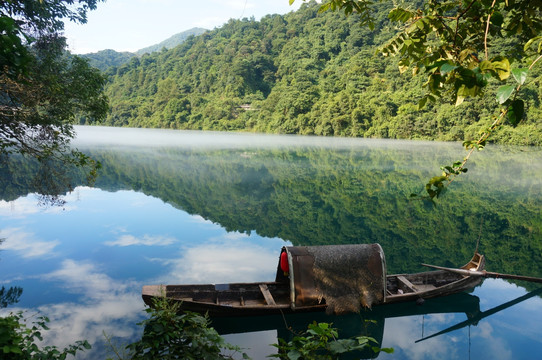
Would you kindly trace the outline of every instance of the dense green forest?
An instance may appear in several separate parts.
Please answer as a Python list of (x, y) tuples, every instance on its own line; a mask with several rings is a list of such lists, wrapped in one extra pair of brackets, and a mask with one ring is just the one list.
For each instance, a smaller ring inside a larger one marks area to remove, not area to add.
[[(497, 102), (475, 98), (457, 106), (445, 101), (427, 106), (423, 111), (417, 111), (417, 103), (424, 93), (422, 76), (413, 77), (399, 72), (396, 59), (383, 57), (375, 51), (396, 33), (387, 17), (391, 4), (377, 3), (378, 11), (375, 31), (360, 25), (357, 15), (346, 16), (338, 12), (318, 13), (318, 3), (304, 3), (299, 10), (285, 15), (268, 15), (257, 22), (253, 19), (231, 20), (219, 28), (191, 38), (175, 48), (132, 58), (127, 64), (107, 69), (110, 80), (106, 88), (112, 108), (104, 124), (118, 126), (216, 130), (243, 130), (261, 132), (406, 139), (463, 140), (473, 138), (498, 115)], [(539, 70), (526, 88), (526, 119), (516, 128), (506, 126), (493, 136), (494, 142), (542, 145), (540, 94)], [(513, 38), (497, 46), (514, 46)]]
[(108, 68), (117, 67), (131, 61), (129, 60), (137, 55), (131, 52), (119, 52), (109, 49), (105, 49), (107, 50), (102, 50), (95, 53), (91, 53), (80, 56), (87, 59), (90, 65), (105, 72)]

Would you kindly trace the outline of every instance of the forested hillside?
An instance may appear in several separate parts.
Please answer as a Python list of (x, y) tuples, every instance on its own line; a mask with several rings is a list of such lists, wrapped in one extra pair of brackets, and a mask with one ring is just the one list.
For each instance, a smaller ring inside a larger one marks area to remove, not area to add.
[(92, 53), (81, 55), (81, 57), (88, 59), (90, 65), (101, 70), (101, 71), (105, 71), (111, 67), (117, 67), (122, 65), (128, 62), (133, 57), (137, 54), (130, 52), (118, 52), (114, 50), (110, 49), (105, 49), (107, 50), (102, 50), (95, 53)]
[[(318, 4), (312, 2), (286, 15), (269, 15), (257, 22), (253, 19), (231, 20), (220, 28), (189, 39), (176, 48), (142, 56), (109, 71), (110, 79), (106, 92), (110, 99), (111, 110), (105, 123), (113, 126), (156, 127), (180, 129), (235, 130), (281, 133), (414, 139), (463, 140), (477, 135), (498, 113), (497, 103), (472, 99), (458, 106), (441, 102), (427, 106), (423, 111), (417, 111), (417, 103), (424, 93), (422, 76), (413, 77), (409, 74), (400, 74), (395, 59), (382, 57), (375, 50), (394, 34), (394, 28), (386, 18), (392, 4), (377, 3), (380, 10), (375, 30), (360, 26), (357, 16), (333, 12), (318, 13)], [(520, 144), (542, 144), (540, 97), (540, 75), (527, 88), (526, 119), (516, 128), (505, 126), (492, 138), (497, 141)]]

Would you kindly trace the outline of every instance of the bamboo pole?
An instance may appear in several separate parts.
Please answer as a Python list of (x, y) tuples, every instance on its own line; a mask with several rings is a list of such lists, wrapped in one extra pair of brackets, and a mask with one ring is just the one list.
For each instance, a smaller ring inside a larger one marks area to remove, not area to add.
[(503, 274), (494, 272), (482, 271), (475, 271), (471, 270), (461, 269), (442, 267), (434, 265), (425, 264), (421, 264), (421, 265), (432, 268), (446, 271), (451, 272), (465, 276), (471, 276), (489, 278), (499, 278), (506, 279), (519, 280), (533, 282), (538, 283), (542, 283), (542, 278), (518, 275), (508, 274)]

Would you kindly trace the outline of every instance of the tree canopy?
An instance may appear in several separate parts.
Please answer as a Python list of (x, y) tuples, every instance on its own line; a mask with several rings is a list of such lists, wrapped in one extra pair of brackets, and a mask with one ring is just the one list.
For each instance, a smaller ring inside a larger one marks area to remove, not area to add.
[(68, 145), (74, 134), (71, 124), (78, 117), (83, 116), (89, 121), (105, 118), (108, 107), (107, 100), (102, 91), (106, 80), (99, 71), (89, 66), (86, 60), (70, 55), (66, 50), (66, 42), (60, 33), (63, 29), (65, 19), (81, 23), (86, 22), (86, 12), (95, 8), (98, 0), (60, 0), (40, 1), (13, 0), (0, 2), (0, 159), (6, 160), (6, 156), (12, 153), (19, 153), (34, 157), (51, 169), (56, 166), (53, 162), (61, 164), (89, 165), (94, 166), (91, 160), (81, 153), (70, 149)]

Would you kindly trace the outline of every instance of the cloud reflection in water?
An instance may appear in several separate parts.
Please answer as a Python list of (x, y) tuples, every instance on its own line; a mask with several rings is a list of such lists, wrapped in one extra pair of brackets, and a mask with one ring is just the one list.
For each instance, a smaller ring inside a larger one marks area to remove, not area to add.
[(0, 205), (0, 236), (7, 239), (2, 245), (0, 268), (4, 276), (2, 283), (23, 287), (24, 291), (19, 306), (1, 310), (2, 314), (23, 309), (31, 317), (37, 312), (50, 318), (50, 330), (44, 333), (44, 343), (63, 347), (85, 338), (94, 346), (89, 352), (81, 353), (78, 358), (106, 358), (103, 332), (120, 340), (121, 344), (137, 340), (143, 330), (136, 324), (146, 316), (141, 295), (141, 285), (157, 283), (210, 283), (269, 280), (274, 279), (280, 248), (287, 243), (280, 239), (265, 238), (256, 234), (228, 233), (221, 226), (196, 215), (190, 215), (160, 200), (132, 191), (120, 191), (113, 193), (86, 187), (80, 187), (66, 197), (68, 204), (65, 211), (40, 209), (32, 194)]
[[(160, 277), (159, 284), (173, 281), (178, 284), (187, 283), (199, 284), (206, 283), (249, 282), (274, 280), (280, 249), (285, 243), (279, 239), (262, 239), (256, 244), (249, 235), (236, 233), (232, 234), (226, 234), (222, 239), (213, 239), (200, 245), (180, 249), (179, 259), (151, 259), (156, 262), (160, 262), (171, 267), (170, 272)], [(262, 246), (262, 240), (264, 243), (267, 247)]]
[(138, 284), (134, 282), (128, 283), (122, 280), (116, 280), (97, 270), (96, 266), (86, 261), (78, 262), (67, 258), (62, 263), (59, 269), (42, 276), (42, 281), (48, 283), (53, 290), (57, 284), (71, 292), (81, 295), (79, 302), (65, 302), (41, 305), (36, 308), (20, 308), (13, 307), (2, 310), (3, 314), (13, 311), (21, 310), (26, 311), (26, 316), (33, 319), (35, 314), (47, 316), (50, 320), (49, 326), (51, 330), (43, 332), (44, 338), (43, 345), (55, 345), (62, 348), (79, 340), (87, 339), (96, 351), (92, 350), (86, 354), (81, 354), (80, 358), (99, 358), (98, 353), (102, 353), (106, 350), (100, 345), (104, 341), (103, 332), (118, 337), (135, 340), (142, 330), (133, 325), (143, 319), (143, 309)]
[(0, 229), (0, 239), (6, 239), (2, 244), (2, 250), (11, 250), (17, 253), (17, 255), (23, 258), (30, 258), (50, 256), (56, 246), (60, 244), (59, 240), (45, 241), (40, 240), (34, 233), (27, 232), (22, 228), (12, 228)]

